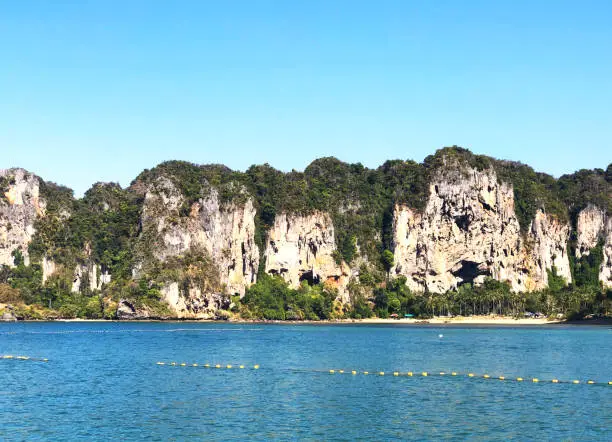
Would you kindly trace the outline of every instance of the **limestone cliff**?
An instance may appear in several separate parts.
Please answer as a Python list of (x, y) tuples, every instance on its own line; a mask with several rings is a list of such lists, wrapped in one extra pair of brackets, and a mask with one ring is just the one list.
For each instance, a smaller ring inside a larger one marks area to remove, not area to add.
[(612, 287), (612, 216), (607, 219), (605, 230), (605, 238), (603, 254), (603, 261), (601, 270), (600, 275), (600, 280), (605, 287), (611, 289)]
[(569, 258), (567, 254), (567, 245), (569, 238), (570, 228), (569, 224), (563, 223), (539, 210), (531, 224), (529, 234), (521, 250), (522, 261), (531, 271), (527, 273), (525, 289), (529, 291), (541, 289), (548, 286), (548, 280), (547, 271), (555, 268), (558, 275), (563, 277), (568, 284), (572, 282)]
[[(182, 216), (180, 210), (185, 203), (185, 198), (170, 179), (162, 176), (150, 185), (145, 195), (142, 216), (143, 232), (141, 246), (155, 258), (163, 263), (174, 257), (181, 256), (189, 252), (203, 252), (211, 259), (215, 275), (221, 286), (199, 287), (191, 285), (188, 290), (179, 291), (175, 281), (167, 280), (163, 290), (164, 297), (177, 312), (189, 311), (194, 314), (201, 313), (203, 304), (208, 309), (208, 301), (215, 291), (224, 295), (235, 294), (243, 296), (247, 287), (255, 282), (259, 261), (259, 250), (254, 240), (255, 226), (255, 209), (251, 198), (246, 198), (243, 204), (222, 201), (217, 190), (211, 187), (207, 196), (191, 204), (187, 216)], [(217, 308), (222, 308), (222, 303), (218, 303)]]
[(85, 283), (90, 292), (102, 290), (103, 286), (111, 282), (112, 277), (108, 271), (102, 271), (100, 265), (92, 261), (89, 261), (81, 264), (77, 264), (74, 270), (73, 282), (70, 290), (74, 293), (78, 293), (82, 291)]
[(312, 283), (324, 282), (338, 289), (340, 297), (345, 301), (349, 298), (346, 289), (350, 275), (350, 270), (346, 264), (337, 264), (334, 255), (336, 248), (333, 224), (329, 214), (318, 212), (308, 215), (302, 215), (282, 213), (276, 216), (274, 223), (268, 234), (268, 238), (265, 251), (265, 271), (269, 274), (282, 276), (292, 287), (297, 288), (303, 280)]
[(185, 292), (181, 292), (178, 282), (168, 282), (162, 289), (163, 300), (169, 305), (178, 318), (189, 319), (189, 318), (206, 319), (219, 319), (220, 310), (227, 310), (231, 303), (229, 298), (223, 293), (214, 293), (203, 291), (200, 287), (194, 286), (189, 286)]
[(420, 291), (427, 290), (438, 293), (453, 289), (466, 282), (479, 284), (487, 276), (509, 283), (515, 291), (535, 290), (547, 286), (547, 271), (555, 266), (559, 274), (571, 281), (569, 261), (565, 251), (570, 228), (539, 210), (525, 239), (521, 234), (519, 223), (515, 214), (513, 189), (511, 185), (499, 181), (493, 169), (478, 170), (474, 169), (461, 170), (449, 168), (437, 174), (431, 181), (429, 197), (424, 211), (420, 213), (401, 205), (395, 206), (393, 222), (393, 245), (395, 256), (395, 265), (391, 272), (407, 276), (407, 283), (411, 289)]
[(604, 232), (606, 220), (605, 212), (594, 205), (590, 205), (580, 211), (577, 218), (576, 233), (576, 257), (579, 258), (584, 255), (588, 255), (591, 249), (595, 247), (600, 239), (603, 232)]
[(589, 205), (579, 213), (577, 218), (576, 233), (576, 257), (579, 258), (589, 255), (591, 250), (597, 246), (599, 242), (603, 242), (603, 261), (600, 268), (599, 279), (606, 288), (612, 288), (612, 217), (607, 217), (605, 211), (594, 205)]
[(13, 253), (18, 249), (21, 253), (27, 266), (30, 261), (28, 246), (35, 232), (34, 221), (38, 215), (44, 214), (45, 208), (45, 202), (40, 198), (39, 189), (39, 179), (35, 176), (22, 169), (0, 169), (0, 265), (14, 266)]
[(58, 267), (55, 261), (45, 256), (42, 261), (41, 265), (42, 269), (42, 280), (43, 284), (52, 276), (57, 273)]

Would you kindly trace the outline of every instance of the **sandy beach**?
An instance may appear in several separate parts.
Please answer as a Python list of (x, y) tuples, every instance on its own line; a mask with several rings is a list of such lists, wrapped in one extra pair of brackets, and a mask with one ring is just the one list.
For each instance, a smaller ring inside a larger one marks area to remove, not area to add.
[[(187, 318), (170, 318), (162, 320), (149, 320), (145, 319), (135, 320), (116, 320), (112, 321), (96, 319), (92, 320), (86, 319), (60, 319), (54, 320), (60, 322), (176, 322), (227, 322), (239, 324), (242, 323), (248, 324), (259, 323), (277, 323), (281, 324), (285, 323), (304, 324), (375, 324), (398, 325), (418, 325), (429, 324), (450, 325), (454, 324), (461, 325), (528, 325), (532, 326), (565, 323), (567, 321), (561, 320), (549, 320), (545, 318), (524, 318), (516, 319), (512, 317), (494, 316), (479, 316), (459, 317), (437, 317), (426, 319), (404, 318), (400, 319), (380, 318), (354, 319), (323, 320), (319, 321), (291, 321), (257, 320), (231, 319), (228, 321), (218, 320)], [(582, 321), (579, 323), (589, 323), (589, 321)]]
[(359, 320), (354, 322), (366, 323), (403, 324), (452, 324), (495, 325), (542, 325), (560, 323), (565, 321), (559, 320), (550, 320), (546, 318), (517, 318), (505, 316), (473, 316), (465, 317), (461, 316), (453, 317), (446, 317), (435, 317), (427, 319), (416, 319), (412, 318), (392, 319), (371, 318)]

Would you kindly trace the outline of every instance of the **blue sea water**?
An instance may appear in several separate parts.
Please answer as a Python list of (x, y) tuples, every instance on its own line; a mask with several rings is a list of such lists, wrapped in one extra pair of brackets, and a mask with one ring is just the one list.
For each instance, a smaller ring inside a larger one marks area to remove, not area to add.
[[(199, 323), (0, 323), (0, 353), (45, 358), (49, 361), (0, 359), (0, 440), (84, 440), (531, 440), (612, 440), (612, 429), (612, 360), (612, 330), (608, 327), (458, 327), (359, 325), (279, 325)], [(512, 378), (525, 377), (525, 383), (465, 376), (467, 372)], [(460, 376), (420, 376), (422, 370), (433, 373), (457, 371)], [(582, 381), (579, 385), (544, 382), (553, 379)], [(219, 369), (202, 367), (207, 363), (234, 366)], [(393, 376), (393, 371), (415, 372), (415, 376)], [(177, 362), (177, 366), (155, 364), (160, 361)], [(352, 375), (351, 370), (372, 373)], [(590, 379), (600, 383), (592, 385), (584, 383)], [(182, 367), (180, 363), (200, 365)], [(384, 370), (384, 376), (373, 374)]]

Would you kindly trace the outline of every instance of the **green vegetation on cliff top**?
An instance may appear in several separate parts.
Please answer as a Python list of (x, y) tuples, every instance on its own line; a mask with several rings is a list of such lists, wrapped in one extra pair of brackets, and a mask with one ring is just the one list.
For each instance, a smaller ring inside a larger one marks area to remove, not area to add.
[[(352, 284), (352, 315), (363, 317), (371, 310), (368, 299), (379, 299), (375, 307), (378, 314), (397, 310), (397, 301), (403, 308), (410, 304), (401, 293), (390, 297), (379, 292), (374, 296), (374, 289), (382, 284), (392, 256), (382, 252), (392, 249), (391, 238), (392, 211), (396, 204), (406, 205), (418, 211), (424, 211), (431, 181), (441, 175), (450, 178), (468, 173), (470, 168), (495, 170), (499, 181), (511, 184), (514, 190), (515, 209), (522, 231), (526, 232), (537, 210), (542, 209), (563, 221), (570, 220), (574, 226), (577, 213), (591, 203), (612, 214), (612, 164), (605, 169), (583, 170), (556, 179), (521, 163), (497, 160), (454, 146), (439, 150), (420, 163), (409, 160), (390, 160), (374, 170), (359, 164), (348, 164), (331, 157), (315, 160), (303, 171), (280, 172), (267, 164), (252, 166), (244, 172), (233, 171), (222, 165), (200, 165), (179, 161), (169, 161), (141, 173), (126, 190), (115, 184), (96, 183), (81, 199), (75, 199), (70, 189), (41, 180), (41, 196), (46, 202), (46, 217), (37, 218), (35, 235), (29, 247), (33, 265), (19, 265), (2, 279), (23, 294), (22, 299), (48, 306), (78, 303), (79, 315), (92, 309), (95, 301), (84, 299), (77, 302), (70, 291), (75, 266), (89, 262), (96, 262), (112, 275), (113, 281), (105, 287), (99, 315), (105, 317), (104, 306), (121, 298), (144, 299), (154, 303), (160, 299), (154, 288), (166, 272), (176, 272), (184, 280), (201, 278), (211, 270), (206, 257), (193, 258), (195, 274), (179, 269), (180, 263), (165, 269), (155, 266), (139, 277), (151, 281), (147, 289), (140, 287), (133, 277), (135, 245), (141, 232), (140, 218), (145, 194), (150, 184), (162, 177), (170, 180), (182, 195), (183, 201), (178, 216), (187, 216), (193, 203), (208, 196), (214, 187), (223, 203), (242, 204), (251, 197), (256, 210), (256, 241), (263, 255), (267, 232), (274, 222), (275, 216), (282, 212), (305, 214), (321, 211), (328, 212), (333, 219), (338, 259), (351, 263), (359, 256), (366, 257), (368, 263), (360, 274), (370, 275), (374, 284)], [(300, 291), (284, 296), (284, 314), (267, 314), (266, 298), (255, 286), (243, 304), (257, 315), (315, 317)], [(588, 281), (592, 285), (599, 254), (597, 250), (590, 257), (571, 261), (576, 281)], [(43, 256), (53, 259), (63, 269), (42, 287), (40, 262)], [(267, 290), (274, 285), (259, 272), (260, 280)], [(0, 186), (8, 185), (10, 178), (4, 177)], [(318, 318), (330, 317), (328, 313), (317, 314)], [(213, 278), (206, 282), (218, 288)], [(92, 296), (85, 287), (84, 296)]]

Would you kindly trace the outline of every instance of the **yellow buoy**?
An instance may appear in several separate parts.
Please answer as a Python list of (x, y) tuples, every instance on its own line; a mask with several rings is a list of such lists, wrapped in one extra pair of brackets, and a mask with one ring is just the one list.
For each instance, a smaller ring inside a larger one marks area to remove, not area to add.
[(5, 354), (4, 359), (11, 359), (14, 357), (11, 355), (6, 355)]
[(358, 374), (357, 373), (357, 371), (353, 370), (351, 373), (354, 375)]
[(520, 382), (523, 381), (523, 378), (520, 377), (519, 376), (516, 380)]
[(503, 376), (499, 376), (499, 378), (497, 379), (501, 380), (505, 380), (505, 377)]
[(364, 371), (363, 373), (364, 375), (368, 375), (370, 373), (368, 371)]
[(43, 362), (48, 362), (48, 360), (49, 359), (45, 358), (44, 357)]
[(393, 375), (395, 376), (399, 376), (399, 373), (398, 372), (394, 372)]
[(174, 366), (176, 365), (176, 362), (171, 362), (171, 365)]
[(579, 380), (573, 380), (572, 383), (575, 384), (579, 384)]
[(157, 365), (165, 365), (165, 363), (163, 362), (157, 362)]
[(339, 373), (342, 374), (344, 373), (344, 370), (339, 370)]
[(487, 374), (485, 374), (484, 373), (483, 378), (487, 379), (491, 377)]
[(331, 369), (333, 370), (329, 370), (329, 373), (333, 374), (334, 372), (335, 374), (335, 370)]
[(231, 369), (232, 367), (233, 366), (228, 364), (226, 367), (226, 368)]
[(608, 385), (612, 385), (612, 381), (610, 381), (609, 380)]
[(244, 369), (244, 365), (240, 365), (239, 367), (240, 369)]
[(472, 373), (468, 373), (468, 377), (474, 377), (474, 374)]
[(413, 372), (408, 372), (407, 375), (411, 377), (413, 376)]
[(209, 368), (210, 366), (211, 365), (207, 363), (203, 365), (205, 366), (203, 367)]
[(186, 363), (182, 363), (179, 365), (183, 366), (186, 366)]
[(254, 369), (259, 369), (260, 366), (258, 365), (254, 365)]
[(538, 378), (534, 378), (533, 377), (532, 382), (537, 383), (539, 382), (539, 379)]
[(193, 363), (192, 365), (193, 367), (197, 367), (199, 365), (197, 363)]
[(443, 372), (438, 373), (442, 376), (443, 376), (447, 373)]
[(422, 372), (422, 376), (424, 377), (428, 376), (428, 373), (426, 372)]
[(216, 364), (215, 367), (216, 368), (221, 368), (221, 365), (220, 364)]
[(560, 381), (557, 379), (552, 379), (551, 383), (552, 382), (553, 383), (557, 383)]
[(453, 376), (457, 376), (457, 373), (456, 372), (452, 372), (451, 375)]
[(594, 384), (595, 382), (591, 380), (588, 380), (587, 383), (590, 384)]
[(384, 376), (385, 373), (381, 371), (380, 373), (379, 371), (379, 375)]

